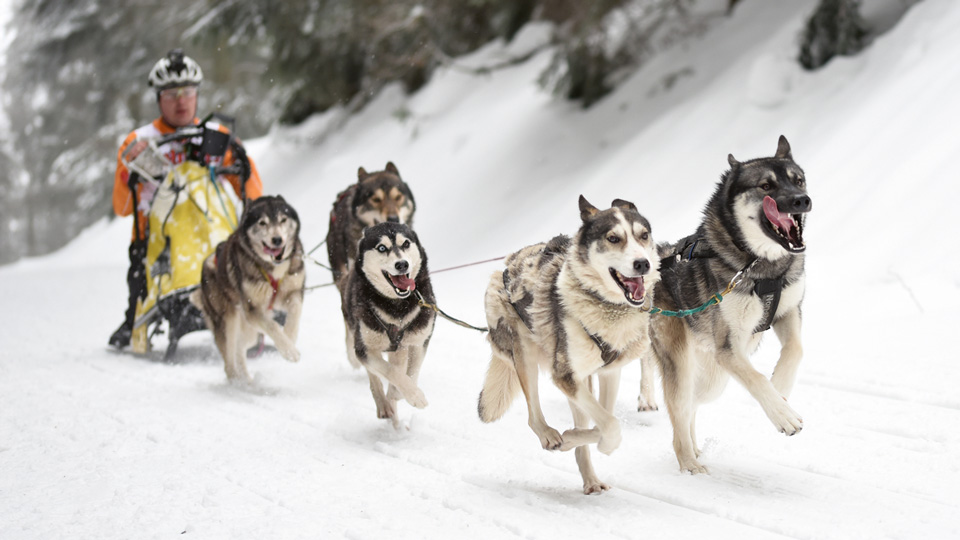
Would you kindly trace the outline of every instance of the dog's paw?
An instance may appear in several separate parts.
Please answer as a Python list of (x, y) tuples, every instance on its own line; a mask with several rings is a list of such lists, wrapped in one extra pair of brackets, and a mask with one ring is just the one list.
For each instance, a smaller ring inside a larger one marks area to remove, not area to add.
[(780, 432), (790, 436), (795, 435), (801, 431), (803, 427), (803, 421), (799, 414), (794, 411), (784, 399), (783, 401), (767, 414), (775, 426)]
[(426, 407), (428, 403), (423, 392), (419, 388), (415, 387), (411, 390), (405, 392), (404, 399), (411, 405), (416, 408), (420, 408), (421, 409)]
[(645, 397), (643, 393), (638, 396), (638, 404), (637, 408), (638, 412), (657, 411), (659, 408), (653, 396)]
[(286, 348), (278, 349), (282, 357), (287, 360), (291, 362), (295, 363), (299, 362), (300, 358), (300, 354), (299, 350), (294, 347)]
[(601, 438), (597, 444), (597, 448), (600, 452), (608, 455), (618, 448), (622, 440), (621, 430), (619, 424), (615, 424), (606, 431), (601, 433)]
[(390, 383), (386, 396), (388, 400), (397, 401), (404, 398), (403, 397), (399, 389), (394, 385)]
[(680, 460), (680, 471), (688, 473), (692, 475), (703, 474), (709, 474), (709, 470), (704, 466), (699, 463), (696, 459), (689, 459), (685, 460)]
[(389, 401), (383, 401), (381, 402), (377, 402), (377, 417), (381, 419), (393, 419), (397, 417), (396, 411), (395, 402)]
[(540, 441), (542, 448), (548, 450), (559, 450), (562, 448), (563, 440), (559, 432), (550, 426), (544, 425), (540, 430), (534, 429)]
[(594, 479), (584, 481), (583, 493), (586, 495), (594, 494), (599, 495), (606, 491), (612, 489), (609, 485), (605, 483), (600, 481), (599, 479), (593, 478)]

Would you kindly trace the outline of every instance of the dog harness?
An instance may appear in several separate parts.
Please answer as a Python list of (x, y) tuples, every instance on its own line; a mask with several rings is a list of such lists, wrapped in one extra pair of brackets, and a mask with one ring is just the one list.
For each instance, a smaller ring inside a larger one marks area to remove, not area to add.
[(584, 325), (580, 324), (583, 329), (594, 342), (600, 350), (602, 361), (603, 359), (604, 366), (606, 366), (617, 360), (621, 356), (621, 352), (615, 349), (608, 343), (601, 339), (598, 335), (589, 333), (589, 332)]
[(274, 302), (278, 294), (279, 286), (282, 279), (276, 279), (262, 268), (258, 267), (261, 273), (271, 286), (273, 292), (268, 306), (268, 311), (273, 309)]
[(405, 333), (406, 327), (402, 328), (396, 325), (384, 322), (375, 311), (371, 309), (370, 311), (386, 333), (390, 342), (390, 348), (386, 349), (385, 352), (395, 352), (397, 351)]
[[(763, 313), (760, 321), (752, 333), (760, 333), (770, 329), (778, 308), (785, 279), (785, 274), (775, 278), (754, 279), (753, 294), (760, 299), (763, 309)], [(679, 264), (684, 263), (696, 258), (713, 258), (719, 255), (696, 235), (691, 235), (682, 239), (676, 244), (677, 248), (672, 256), (666, 257), (661, 261), (661, 270), (668, 270)], [(746, 266), (741, 272), (745, 272), (757, 261), (755, 260)]]

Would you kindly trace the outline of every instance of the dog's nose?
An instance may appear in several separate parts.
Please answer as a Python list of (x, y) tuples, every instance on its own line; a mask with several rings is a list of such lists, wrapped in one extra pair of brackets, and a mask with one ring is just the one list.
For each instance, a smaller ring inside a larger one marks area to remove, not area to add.
[(387, 222), (398, 223), (400, 222), (399, 217), (396, 215), (392, 215), (387, 217)]
[(636, 259), (633, 264), (634, 269), (641, 274), (646, 274), (650, 269), (651, 265), (647, 259)]
[(793, 199), (792, 204), (794, 211), (799, 212), (809, 212), (812, 207), (812, 202), (809, 196), (805, 195), (798, 195)]
[(273, 245), (278, 247), (282, 244), (283, 240), (280, 236), (276, 236), (271, 239), (271, 241)]
[(406, 260), (402, 260), (395, 263), (395, 267), (397, 271), (402, 273), (406, 273), (409, 267), (409, 263)]

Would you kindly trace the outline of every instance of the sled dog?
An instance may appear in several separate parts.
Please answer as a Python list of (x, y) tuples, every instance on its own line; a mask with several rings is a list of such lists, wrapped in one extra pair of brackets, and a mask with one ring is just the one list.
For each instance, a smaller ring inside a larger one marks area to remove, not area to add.
[[(702, 222), (695, 233), (674, 244), (661, 244), (661, 280), (654, 288), (654, 304), (664, 310), (696, 309), (717, 292), (742, 279), (718, 306), (685, 318), (655, 316), (651, 323), (652, 348), (662, 371), (664, 397), (674, 433), (673, 445), (681, 470), (695, 474), (709, 471), (697, 460), (700, 453), (695, 440), (695, 419), (698, 406), (718, 398), (732, 374), (758, 402), (777, 430), (791, 436), (802, 430), (803, 420), (787, 401), (793, 387), (802, 353), (800, 336), (802, 299), (805, 291), (803, 233), (811, 203), (803, 170), (794, 162), (788, 140), (781, 135), (775, 156), (741, 162), (728, 155), (730, 169), (725, 172), (705, 208)], [(771, 324), (781, 344), (781, 355), (770, 380), (755, 369), (748, 359)]]
[[(250, 380), (245, 361), (246, 349), (257, 343), (259, 332), (269, 336), (285, 359), (296, 363), (300, 357), (296, 344), (304, 290), (305, 270), (302, 258), (303, 249), (299, 237), (300, 222), (296, 211), (281, 196), (264, 196), (248, 203), (238, 228), (203, 262), (201, 287), (191, 294), (191, 301), (203, 312), (207, 325), (213, 333), (217, 347), (223, 357), (228, 380), (244, 382)], [(286, 313), (283, 327), (275, 318), (279, 313)]]
[[(436, 312), (420, 304), (436, 304), (428, 274), (426, 254), (413, 230), (401, 223), (383, 222), (365, 229), (359, 244), (357, 260), (343, 281), (342, 312), (346, 329), (346, 350), (351, 363), (364, 366), (367, 371), (378, 418), (391, 419), (395, 427), (399, 427), (397, 403), (401, 397), (416, 408), (425, 408), (427, 401), (417, 382), (422, 364), (435, 323)], [(385, 394), (381, 377), (390, 384)], [(386, 351), (388, 362), (382, 358)]]
[[(545, 243), (529, 246), (506, 257), (506, 270), (492, 274), (484, 299), (492, 357), (478, 403), (478, 413), (484, 423), (500, 419), (521, 389), (527, 402), (528, 423), (545, 450), (576, 450), (576, 459), (582, 476), (584, 494), (600, 493), (610, 487), (599, 480), (593, 468), (587, 444), (596, 443), (599, 451), (609, 455), (621, 444), (621, 429), (613, 413), (622, 365), (649, 353), (648, 325), (651, 288), (659, 281), (658, 262), (649, 223), (631, 202), (616, 199), (610, 209), (600, 211), (581, 196), (579, 202), (582, 225), (574, 237), (560, 235)], [(545, 421), (538, 395), (538, 367), (549, 373), (554, 383), (568, 398), (576, 427), (561, 434)], [(599, 402), (592, 392), (592, 377), (596, 373), (599, 381)], [(597, 427), (588, 429), (590, 419)]]
[(388, 162), (384, 171), (369, 173), (362, 167), (358, 169), (358, 181), (338, 195), (331, 211), (328, 232), (326, 240), (329, 261), (335, 283), (342, 294), (341, 279), (349, 270), (357, 256), (357, 245), (363, 234), (363, 229), (382, 222), (393, 222), (402, 223), (412, 227), (412, 221), (415, 210), (415, 204), (412, 192), (408, 186), (401, 178), (398, 169), (392, 162)]

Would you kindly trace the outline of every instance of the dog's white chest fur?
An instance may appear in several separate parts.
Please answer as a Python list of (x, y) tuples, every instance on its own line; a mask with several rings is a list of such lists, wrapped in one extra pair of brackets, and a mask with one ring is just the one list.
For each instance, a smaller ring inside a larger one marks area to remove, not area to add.
[[(719, 307), (725, 321), (734, 333), (745, 339), (758, 336), (753, 336), (753, 331), (760, 323), (764, 315), (764, 305), (762, 299), (747, 289), (741, 291), (736, 291), (725, 296)], [(799, 305), (803, 297), (805, 289), (805, 281), (802, 276), (798, 281), (792, 283), (781, 291), (781, 296), (774, 319), (778, 318)]]

